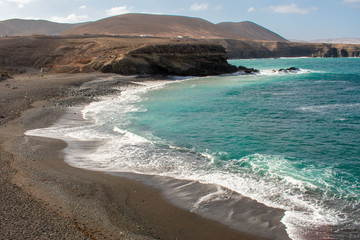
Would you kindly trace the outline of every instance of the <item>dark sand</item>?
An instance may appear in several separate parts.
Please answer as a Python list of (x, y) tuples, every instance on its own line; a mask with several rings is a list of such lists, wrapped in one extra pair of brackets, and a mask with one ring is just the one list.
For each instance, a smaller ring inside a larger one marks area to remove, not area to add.
[[(96, 73), (86, 74), (61, 74), (45, 75), (36, 73), (30, 74), (26, 73), (0, 82), (0, 235), (0, 239), (260, 239), (231, 229), (219, 223), (204, 218), (175, 206), (166, 201), (159, 191), (129, 179), (71, 167), (65, 163), (59, 151), (67, 145), (59, 140), (24, 136), (25, 130), (49, 126), (65, 113), (65, 106), (92, 101), (99, 95), (113, 93), (111, 86), (129, 85), (129, 81), (150, 80)], [(114, 80), (104, 84), (100, 82), (80, 88), (83, 83), (100, 78), (113, 78)]]

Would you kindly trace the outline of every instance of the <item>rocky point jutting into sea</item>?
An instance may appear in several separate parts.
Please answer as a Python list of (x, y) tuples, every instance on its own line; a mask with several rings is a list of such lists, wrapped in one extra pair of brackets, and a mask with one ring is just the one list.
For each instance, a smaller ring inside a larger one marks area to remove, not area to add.
[(101, 71), (123, 74), (148, 74), (194, 76), (214, 75), (234, 72), (238, 70), (227, 63), (227, 58), (266, 58), (289, 57), (355, 57), (360, 56), (360, 45), (302, 43), (261, 41), (239, 40), (218, 40), (180, 39), (145, 37), (111, 36), (100, 35), (92, 36), (87, 35), (83, 36), (41, 36), (21, 37), (13, 39), (0, 39), (0, 67), (27, 67), (60, 73), (73, 73)]
[(175, 39), (155, 38), (96, 36), (78, 36), (76, 37), (25, 37), (14, 39), (4, 39), (0, 41), (0, 57), (2, 66), (19, 67), (29, 67), (59, 73), (74, 73), (99, 71), (109, 73), (117, 73), (126, 75), (137, 74), (147, 74), (192, 76), (202, 76), (236, 72), (237, 68), (227, 63), (227, 54), (225, 48), (220, 45), (204, 41), (187, 39), (181, 40)]

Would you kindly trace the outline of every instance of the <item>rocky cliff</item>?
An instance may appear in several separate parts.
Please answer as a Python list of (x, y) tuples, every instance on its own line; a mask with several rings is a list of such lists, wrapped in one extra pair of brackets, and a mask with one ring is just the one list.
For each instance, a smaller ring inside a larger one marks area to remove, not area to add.
[(211, 75), (234, 72), (237, 71), (235, 67), (227, 63), (227, 54), (225, 48), (214, 43), (209, 43), (204, 41), (187, 39), (180, 40), (178, 39), (174, 40), (161, 38), (142, 38), (122, 37), (100, 36), (84, 36), (80, 37), (28, 37), (13, 39), (0, 39), (0, 66), (23, 67), (41, 68), (44, 71), (77, 73), (78, 72), (87, 72), (96, 71), (111, 72), (123, 74), (150, 74), (173, 75), (189, 75), (198, 76)]
[(197, 76), (216, 75), (224, 73), (230, 73), (238, 71), (235, 67), (227, 63), (227, 55), (224, 47), (212, 44), (161, 44), (159, 45), (151, 45), (139, 48), (128, 53), (117, 57), (101, 66), (100, 69), (103, 72), (112, 72), (126, 75), (141, 74), (158, 74), (162, 75)]
[(201, 76), (235, 72), (236, 68), (227, 63), (227, 58), (266, 58), (289, 57), (360, 57), (360, 45), (303, 43), (235, 40), (209, 40), (154, 38), (128, 37), (102, 36), (84, 36), (52, 37), (40, 36), (38, 37), (23, 37), (11, 39), (0, 39), (0, 67), (30, 67), (45, 71), (74, 73), (95, 71), (112, 72), (123, 74), (150, 74), (173, 75), (186, 75)]
[(284, 42), (262, 41), (252, 41), (240, 40), (224, 39), (222, 40), (209, 40), (213, 43), (219, 44), (225, 47), (228, 53), (228, 57), (232, 59), (241, 58), (267, 58), (290, 57), (360, 57), (360, 45), (346, 44), (335, 44), (313, 43)]

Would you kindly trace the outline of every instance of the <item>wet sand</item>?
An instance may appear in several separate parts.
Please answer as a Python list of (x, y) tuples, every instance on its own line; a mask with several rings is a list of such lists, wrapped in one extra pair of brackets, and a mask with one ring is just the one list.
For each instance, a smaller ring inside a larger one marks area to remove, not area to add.
[[(49, 126), (55, 122), (65, 113), (66, 107), (93, 101), (100, 95), (115, 93), (111, 87), (127, 85), (134, 81), (152, 80), (108, 74), (93, 73), (89, 74), (40, 74), (35, 73), (18, 75), (13, 78), (0, 82), (0, 191), (0, 239), (7, 239), (261, 239), (240, 232), (214, 221), (209, 220), (173, 205), (163, 197), (159, 190), (130, 179), (71, 167), (65, 163), (60, 152), (67, 144), (59, 140), (24, 136), (26, 130)], [(93, 84), (91, 80), (104, 79), (109, 81), (98, 81)]]

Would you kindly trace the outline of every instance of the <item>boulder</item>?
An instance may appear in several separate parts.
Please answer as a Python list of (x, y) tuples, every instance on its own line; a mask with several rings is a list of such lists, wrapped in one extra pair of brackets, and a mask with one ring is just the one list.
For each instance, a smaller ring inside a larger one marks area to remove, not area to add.
[(243, 67), (245, 66), (239, 66), (238, 69), (239, 72), (242, 72), (246, 74), (256, 74), (260, 72), (258, 69)]
[(300, 71), (300, 69), (296, 67), (289, 67), (291, 68), (283, 69), (279, 69), (278, 72), (281, 73), (298, 73), (296, 72)]
[(0, 69), (0, 81), (10, 78), (11, 78), (11, 74), (7, 71)]

